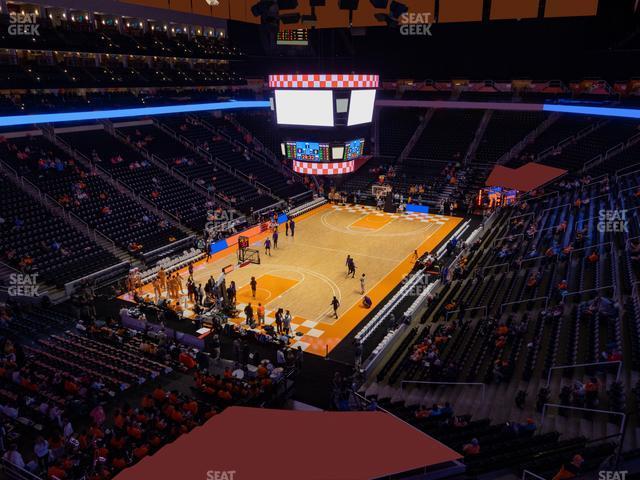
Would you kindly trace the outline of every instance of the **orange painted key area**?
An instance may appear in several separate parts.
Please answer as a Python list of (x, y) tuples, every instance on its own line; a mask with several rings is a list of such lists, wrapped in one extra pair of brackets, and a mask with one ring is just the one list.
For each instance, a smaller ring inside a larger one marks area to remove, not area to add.
[(353, 223), (351, 227), (361, 228), (373, 230), (378, 230), (388, 224), (394, 220), (391, 216), (381, 213), (377, 214), (369, 214)]
[(257, 285), (256, 288), (256, 296), (253, 298), (250, 284), (243, 285), (237, 292), (237, 302), (242, 303), (247, 303), (251, 302), (255, 305), (257, 301), (268, 307), (269, 303), (275, 300), (286, 291), (297, 284), (299, 280), (295, 280), (267, 274), (256, 278)]

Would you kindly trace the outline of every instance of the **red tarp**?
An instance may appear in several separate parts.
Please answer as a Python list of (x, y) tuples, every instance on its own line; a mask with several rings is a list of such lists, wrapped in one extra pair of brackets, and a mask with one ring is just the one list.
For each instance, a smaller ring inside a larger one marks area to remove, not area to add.
[[(393, 416), (382, 412), (336, 412), (275, 410), (241, 407), (230, 407), (204, 424), (119, 474), (116, 480), (132, 480), (177, 478), (181, 480), (210, 480), (217, 478), (244, 480), (369, 479), (460, 459), (461, 455)], [(234, 475), (220, 473), (234, 471)]]
[(537, 163), (531, 162), (516, 169), (505, 167), (500, 165), (496, 165), (489, 176), (486, 182), (486, 186), (501, 187), (508, 189), (515, 189), (522, 192), (527, 192), (546, 184), (554, 179), (567, 173), (567, 170), (548, 166)]

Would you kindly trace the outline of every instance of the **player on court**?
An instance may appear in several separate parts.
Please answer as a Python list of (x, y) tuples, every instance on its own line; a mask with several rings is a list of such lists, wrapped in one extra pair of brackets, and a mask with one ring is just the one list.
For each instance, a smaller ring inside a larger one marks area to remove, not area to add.
[(348, 277), (350, 273), (351, 277), (351, 278), (355, 278), (356, 268), (355, 262), (354, 262), (353, 258), (350, 258), (348, 262), (348, 270), (347, 277)]
[(271, 256), (271, 239), (267, 237), (264, 242), (265, 254)]
[(250, 282), (250, 287), (252, 292), (252, 296), (254, 299), (256, 298), (257, 284), (256, 278), (252, 276)]
[(272, 236), (273, 240), (273, 245), (274, 249), (277, 249), (278, 245), (278, 239), (279, 233), (278, 235), (277, 227), (274, 231)]
[(347, 277), (354, 271), (355, 265), (352, 257), (348, 254), (346, 259), (345, 264), (347, 268)]
[(335, 318), (337, 319), (338, 317), (337, 311), (340, 305), (340, 303), (338, 299), (334, 296), (331, 302), (331, 305), (333, 308)]
[(295, 234), (295, 223), (293, 219), (292, 218), (289, 222), (289, 228), (291, 232), (291, 237), (293, 238)]
[(365, 275), (364, 272), (360, 278), (361, 294), (362, 295), (364, 295), (365, 291)]

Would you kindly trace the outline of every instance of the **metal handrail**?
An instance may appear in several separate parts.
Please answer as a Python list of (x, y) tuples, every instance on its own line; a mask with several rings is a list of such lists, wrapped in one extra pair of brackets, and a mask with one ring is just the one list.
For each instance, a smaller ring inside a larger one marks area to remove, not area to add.
[(534, 302), (540, 300), (546, 300), (545, 305), (545, 309), (549, 308), (548, 307), (549, 301), (549, 296), (542, 296), (540, 297), (536, 297), (534, 298), (511, 302), (501, 304), (500, 310), (501, 314), (502, 314), (504, 307), (507, 306), (523, 303), (530, 302)]
[(608, 361), (606, 362), (595, 362), (578, 364), (568, 365), (555, 366), (550, 368), (549, 371), (547, 381), (547, 386), (548, 388), (551, 382), (552, 371), (558, 369), (563, 369), (580, 367), (593, 366), (598, 366), (610, 364), (618, 364), (618, 368), (616, 376), (616, 381), (619, 380), (622, 368), (622, 361)]
[(0, 471), (4, 473), (5, 478), (12, 480), (42, 480), (42, 478), (8, 461), (3, 458), (0, 458)]
[(509, 235), (508, 235), (494, 239), (492, 240), (491, 244), (492, 246), (496, 243), (502, 240), (509, 239), (515, 239), (519, 237), (522, 237), (526, 234), (522, 233), (519, 233), (521, 234)]
[(574, 292), (568, 293), (563, 294), (562, 299), (562, 303), (564, 303), (564, 299), (570, 296), (573, 296), (591, 292), (604, 290), (613, 289), (613, 296), (615, 296), (617, 291), (616, 285), (612, 284), (607, 286), (594, 288), (590, 289), (586, 289)]
[(538, 475), (530, 471), (525, 469), (524, 471), (523, 469), (521, 480), (527, 480), (527, 475), (534, 477), (537, 480), (546, 480), (545, 478)]
[(607, 245), (613, 247), (612, 242), (610, 241), (608, 242), (603, 242), (596, 244), (587, 246), (572, 250), (569, 256), (569, 260), (572, 260), (572, 257), (573, 253), (585, 250), (591, 250), (595, 248)]
[[(543, 429), (546, 412), (547, 408), (550, 407), (561, 409), (575, 410), (579, 411), (621, 416), (622, 418), (618, 435), (619, 435), (621, 439), (623, 438), (627, 415), (625, 413), (621, 412), (603, 410), (580, 407), (561, 405), (560, 404), (544, 403), (541, 417), (540, 430)], [(622, 448), (622, 442), (620, 442), (620, 452)]]
[(403, 380), (401, 383), (401, 390), (404, 390), (404, 383), (418, 384), (435, 385), (439, 385), (456, 386), (454, 385), (463, 386), (482, 386), (482, 398), (484, 402), (485, 397), (486, 385), (481, 382), (449, 382), (427, 381)]
[(146, 257), (150, 256), (164, 250), (175, 249), (179, 245), (188, 241), (193, 241), (196, 235), (192, 235), (168, 244), (153, 250), (143, 253), (143, 256)]
[[(468, 312), (478, 310), (484, 310), (485, 312), (485, 317), (488, 316), (488, 306), (478, 306), (480, 307), (475, 307), (467, 309), (465, 309), (465, 313)], [(446, 314), (446, 319), (448, 320), (450, 315), (452, 315), (456, 313), (458, 313), (462, 310), (457, 309), (459, 310), (452, 311), (448, 311)]]

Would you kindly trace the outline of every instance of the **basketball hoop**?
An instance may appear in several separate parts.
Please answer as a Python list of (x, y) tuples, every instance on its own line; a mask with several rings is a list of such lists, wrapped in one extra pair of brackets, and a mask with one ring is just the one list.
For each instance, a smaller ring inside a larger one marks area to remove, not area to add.
[(371, 187), (372, 191), (372, 195), (378, 200), (381, 198), (385, 198), (387, 195), (391, 193), (392, 189), (393, 188), (389, 185), (374, 185)]

